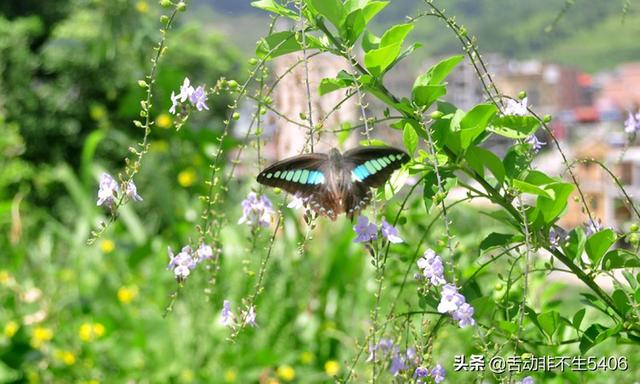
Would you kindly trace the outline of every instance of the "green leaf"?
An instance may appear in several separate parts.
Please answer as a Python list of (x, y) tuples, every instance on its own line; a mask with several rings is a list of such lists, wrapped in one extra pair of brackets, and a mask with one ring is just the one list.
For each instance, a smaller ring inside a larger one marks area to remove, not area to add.
[(385, 185), (384, 192), (385, 199), (389, 200), (405, 185), (408, 178), (409, 174), (406, 168), (402, 168), (395, 171), (391, 176), (389, 180)]
[(405, 147), (410, 155), (414, 155), (413, 154), (417, 148), (419, 140), (418, 134), (417, 134), (415, 129), (412, 124), (406, 123), (403, 130), (403, 142)]
[(620, 289), (616, 289), (612, 294), (612, 298), (615, 303), (617, 308), (624, 314), (628, 312), (631, 307), (629, 303), (629, 299), (625, 293), (625, 292)]
[(586, 240), (586, 236), (583, 229), (580, 227), (575, 227), (570, 233), (569, 231), (568, 239), (562, 246), (566, 256), (573, 260), (579, 259), (584, 251)]
[(359, 1), (347, 1), (344, 5), (344, 11), (347, 15), (341, 24), (342, 24), (343, 37), (347, 40), (347, 44), (350, 46), (358, 39), (371, 19), (385, 7), (389, 3), (385, 1), (372, 1), (365, 4)]
[(574, 314), (572, 322), (573, 327), (577, 330), (579, 330), (581, 324), (586, 312), (586, 308), (583, 308)]
[(466, 149), (473, 141), (477, 137), (485, 130), (489, 122), (498, 110), (496, 106), (492, 104), (478, 104), (469, 111), (465, 115), (460, 122), (460, 127), (461, 133), (460, 140), (462, 149)]
[(530, 160), (529, 152), (527, 144), (516, 144), (509, 149), (503, 160), (506, 176), (510, 179), (515, 179), (519, 178), (523, 172), (529, 168)]
[(297, 13), (285, 7), (278, 3), (274, 0), (260, 0), (251, 2), (251, 6), (261, 9), (283, 16), (296, 20), (299, 18)]
[(379, 76), (383, 74), (395, 60), (396, 57), (400, 54), (401, 48), (401, 44), (393, 44), (390, 45), (370, 50), (365, 53), (364, 62), (366, 67), (373, 76)]
[(545, 196), (539, 196), (537, 200), (537, 207), (540, 211), (544, 220), (547, 224), (554, 222), (565, 209), (568, 203), (569, 196), (574, 191), (574, 187), (571, 183), (557, 182), (545, 186), (545, 189), (553, 191), (553, 198), (549, 198)]
[(414, 28), (414, 24), (398, 24), (400, 25), (395, 25), (389, 29), (382, 35), (379, 46), (381, 47), (398, 44), (402, 45), (406, 37), (410, 31)]
[(636, 268), (640, 267), (640, 258), (635, 254), (626, 250), (622, 249), (615, 249), (610, 251), (604, 256), (602, 264), (602, 268), (605, 270), (609, 270), (621, 268)]
[(535, 118), (531, 116), (518, 116), (508, 115), (506, 116), (498, 116), (492, 121), (491, 126), (487, 128), (487, 130), (502, 136), (513, 139), (521, 139), (526, 138), (533, 134), (538, 129), (540, 125), (539, 121)]
[(507, 321), (501, 320), (498, 324), (499, 328), (505, 331), (509, 334), (513, 335), (514, 334), (518, 331), (518, 325), (514, 322)]
[(601, 333), (608, 329), (601, 325), (596, 323), (591, 325), (583, 334), (579, 346), (580, 351), (583, 355), (596, 344), (596, 340)]
[(443, 85), (425, 85), (423, 86), (414, 86), (412, 93), (412, 98), (415, 104), (419, 106), (423, 106), (427, 108), (435, 102), (442, 96), (446, 95), (446, 87)]
[(362, 41), (362, 47), (365, 52), (367, 52), (373, 49), (379, 48), (380, 38), (373, 34), (368, 31), (365, 31)]
[(343, 70), (338, 73), (337, 78), (326, 78), (322, 79), (318, 88), (320, 95), (324, 95), (331, 92), (344, 88), (351, 87), (354, 83), (352, 75)]
[(402, 24), (400, 25), (395, 25), (386, 31), (381, 38), (377, 48), (368, 50), (365, 54), (365, 65), (372, 75), (379, 76), (383, 74), (395, 61), (400, 54), (403, 42), (407, 35), (413, 28), (413, 24)]
[(492, 248), (499, 247), (503, 247), (513, 243), (522, 241), (523, 239), (522, 235), (500, 233), (492, 232), (480, 242), (479, 248), (482, 252)]
[(550, 192), (538, 186), (518, 179), (513, 179), (512, 184), (513, 188), (523, 193), (527, 193), (539, 196), (544, 196), (550, 199), (554, 199)]
[(474, 318), (481, 318), (491, 316), (495, 309), (495, 303), (491, 297), (487, 296), (482, 296), (471, 300), (470, 304), (474, 307)]
[(305, 3), (317, 12), (329, 20), (334, 26), (340, 30), (342, 18), (343, 18), (343, 5), (342, 1), (338, 0), (305, 0)]
[(491, 171), (491, 172), (501, 185), (505, 176), (505, 170), (501, 160), (492, 152), (481, 147), (473, 146), (468, 149), (465, 155), (466, 160), (472, 168), (482, 176), (484, 173), (483, 171), (485, 167)]
[(418, 77), (414, 83), (414, 88), (417, 86), (436, 85), (440, 85), (448, 75), (455, 67), (458, 64), (464, 59), (464, 55), (456, 55), (443, 60), (438, 63), (434, 65), (424, 74)]
[(589, 257), (593, 264), (597, 266), (599, 262), (609, 248), (614, 244), (617, 239), (617, 237), (614, 231), (608, 228), (601, 231), (595, 233), (588, 238), (585, 245), (585, 249)]
[[(266, 58), (270, 60), (276, 57), (301, 50), (302, 50), (302, 47), (296, 38), (295, 33), (290, 31), (283, 31), (281, 32), (276, 32), (259, 41), (256, 50), (256, 55), (260, 58)], [(311, 36), (308, 36), (306, 43), (308, 48), (318, 48), (320, 45), (317, 39), (316, 39)]]
[(548, 336), (549, 340), (551, 340), (552, 336), (557, 332), (560, 324), (560, 314), (556, 311), (550, 311), (538, 315), (537, 318), (538, 322), (544, 333)]

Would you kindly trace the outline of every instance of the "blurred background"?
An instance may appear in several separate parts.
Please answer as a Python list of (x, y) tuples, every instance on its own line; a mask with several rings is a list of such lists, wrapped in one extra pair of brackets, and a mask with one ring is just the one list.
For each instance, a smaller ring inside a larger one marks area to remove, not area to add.
[[(122, 208), (119, 219), (92, 247), (85, 244), (90, 232), (107, 214), (95, 205), (98, 177), (104, 170), (116, 175), (131, 147), (143, 134), (130, 122), (138, 116), (143, 90), (136, 83), (149, 71), (152, 49), (159, 38), (160, 5), (150, 0), (12, 0), (0, 2), (0, 342), (0, 382), (60, 383), (251, 382), (332, 382), (331, 376), (344, 373), (357, 350), (354, 335), (363, 340), (374, 301), (375, 272), (362, 248), (352, 243), (351, 223), (341, 219), (336, 224), (320, 221), (312, 239), (302, 243), (306, 229), (294, 213), (286, 210), (284, 227), (277, 240), (258, 307), (258, 328), (245, 331), (234, 342), (226, 341), (229, 331), (218, 323), (224, 298), (236, 304), (250, 293), (269, 234), (255, 237), (245, 226), (230, 225), (223, 228), (224, 254), (215, 285), (204, 268), (192, 276), (165, 318), (177, 283), (167, 269), (166, 246), (176, 249), (195, 239), (208, 174), (231, 98), (223, 94), (208, 98), (209, 113), (195, 114), (179, 132), (172, 128), (170, 95), (187, 75), (193, 83), (213, 86), (220, 77), (245, 81), (256, 41), (268, 32), (269, 17), (245, 0), (195, 0), (168, 35), (168, 51), (162, 60), (155, 91), (151, 147), (136, 182), (144, 202)], [(541, 114), (552, 114), (554, 132), (572, 158), (596, 158), (616, 165), (612, 167), (634, 196), (640, 195), (640, 148), (624, 134), (623, 123), (628, 111), (636, 112), (640, 103), (640, 13), (622, 1), (576, 1), (572, 7), (563, 1), (447, 0), (447, 10), (474, 35), (499, 89), (512, 96), (526, 90), (529, 104)], [(407, 95), (416, 76), (445, 55), (461, 52), (455, 37), (437, 19), (423, 18), (410, 37), (424, 46), (387, 78), (389, 88)], [(626, 229), (632, 216), (601, 170), (581, 164), (576, 171), (597, 217), (607, 226)], [(496, 226), (478, 213), (483, 207), (467, 206), (454, 210), (454, 229), (461, 243), (458, 268), (464, 273), (473, 270), (480, 240)], [(412, 257), (429, 221), (421, 201), (415, 200), (401, 232), (414, 243), (399, 249), (387, 272), (392, 286), (398, 286)], [(265, 117), (265, 158), (273, 161), (300, 150), (298, 127), (269, 112)], [(484, 100), (482, 89), (469, 63), (463, 64), (449, 77), (448, 99), (464, 109)], [(293, 75), (274, 94), (274, 108), (295, 118), (307, 108), (302, 77)], [(241, 166), (224, 210), (233, 225), (241, 215), (240, 200), (253, 188), (256, 166)], [(531, 282), (538, 301), (553, 308), (555, 294), (569, 301), (569, 307), (581, 308), (575, 291), (566, 291), (566, 281), (540, 278)], [(393, 0), (372, 28), (378, 32), (426, 9), (421, 1)], [(310, 67), (314, 87), (322, 77), (333, 77), (345, 65), (319, 55)], [(359, 122), (359, 105), (347, 102), (324, 126), (328, 130)], [(537, 157), (539, 168), (558, 176), (564, 171), (557, 153), (547, 145)], [(245, 102), (228, 147), (240, 146), (254, 106)], [(593, 355), (627, 354), (638, 363), (631, 347), (606, 342)], [(314, 89), (314, 107), (320, 120), (337, 103), (335, 99), (317, 97)], [(563, 218), (562, 225), (572, 228), (586, 220), (576, 203)], [(456, 343), (437, 343), (434, 350), (450, 365)], [(400, 136), (379, 124), (376, 135), (390, 142), (401, 142)], [(439, 339), (472, 337), (466, 331), (444, 328)], [(438, 224), (426, 236), (425, 247), (438, 248)], [(282, 74), (289, 64), (284, 57), (271, 65), (274, 74)], [(485, 281), (499, 295), (503, 288), (494, 276)], [(401, 305), (416, 304), (413, 286)], [(494, 142), (494, 150), (504, 153), (506, 143)], [(483, 233), (478, 233), (476, 223), (483, 217)], [(326, 132), (326, 143), (333, 143), (333, 134)], [(372, 103), (371, 115), (382, 115)], [(380, 304), (388, 309), (391, 295)], [(571, 351), (560, 347), (548, 354)], [(546, 377), (561, 384), (565, 378)], [(392, 213), (399, 201), (386, 207)], [(617, 162), (624, 150), (625, 161)]]

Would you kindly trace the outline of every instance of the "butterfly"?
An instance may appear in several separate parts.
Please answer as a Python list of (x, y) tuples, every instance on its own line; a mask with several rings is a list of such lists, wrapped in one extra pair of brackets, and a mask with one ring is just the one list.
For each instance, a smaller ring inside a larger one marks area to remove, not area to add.
[(349, 150), (342, 154), (337, 148), (332, 148), (327, 154), (321, 153), (305, 154), (288, 158), (277, 162), (269, 166), (257, 175), (257, 181), (261, 184), (273, 187), (278, 187), (303, 199), (306, 205), (316, 212), (335, 220), (340, 213), (344, 213), (351, 219), (359, 211), (365, 208), (372, 198), (371, 188), (382, 186), (390, 178), (391, 174), (409, 160), (409, 155), (400, 149), (389, 147), (358, 147)]

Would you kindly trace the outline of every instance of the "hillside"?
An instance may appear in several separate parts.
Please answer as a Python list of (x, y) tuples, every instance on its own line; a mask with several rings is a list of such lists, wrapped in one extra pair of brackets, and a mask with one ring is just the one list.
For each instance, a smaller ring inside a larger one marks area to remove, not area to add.
[[(465, 25), (470, 32), (478, 37), (482, 52), (498, 52), (510, 57), (525, 58), (542, 58), (575, 66), (591, 72), (613, 68), (620, 62), (640, 60), (640, 51), (636, 39), (640, 30), (640, 15), (637, 9), (630, 8), (623, 21), (623, 0), (576, 0), (554, 27), (549, 28), (565, 5), (565, 0), (545, 0), (527, 1), (505, 0), (440, 0), (440, 5), (446, 5), (448, 15), (456, 16), (458, 22)], [(252, 49), (252, 43), (266, 28), (266, 19), (261, 11), (251, 8), (249, 0), (202, 0), (215, 11), (215, 24), (228, 32), (239, 25), (243, 26), (243, 34), (229, 33), (230, 37), (243, 49)], [(423, 18), (417, 25), (412, 38), (423, 43), (420, 55), (428, 55), (448, 53), (459, 50), (459, 44), (449, 30), (443, 27), (443, 23), (433, 18)], [(420, 0), (392, 0), (391, 4), (382, 12), (373, 29), (381, 32), (388, 24), (402, 22), (405, 15), (415, 15), (427, 8)]]

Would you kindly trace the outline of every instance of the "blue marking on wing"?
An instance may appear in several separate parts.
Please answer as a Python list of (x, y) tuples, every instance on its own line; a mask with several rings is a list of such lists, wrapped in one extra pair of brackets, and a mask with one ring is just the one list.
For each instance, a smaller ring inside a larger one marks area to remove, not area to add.
[(362, 180), (363, 180), (370, 175), (368, 171), (364, 165), (359, 165), (353, 170), (355, 171), (357, 176)]
[(321, 184), (325, 182), (325, 178), (323, 174), (324, 173), (318, 172), (319, 176), (316, 179), (316, 184)]

